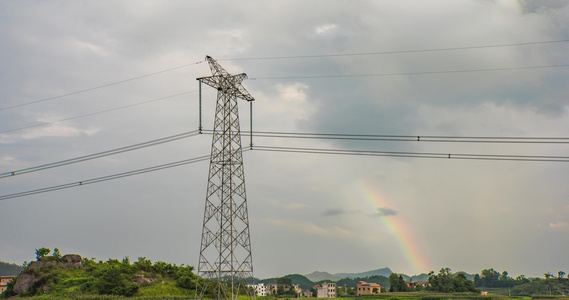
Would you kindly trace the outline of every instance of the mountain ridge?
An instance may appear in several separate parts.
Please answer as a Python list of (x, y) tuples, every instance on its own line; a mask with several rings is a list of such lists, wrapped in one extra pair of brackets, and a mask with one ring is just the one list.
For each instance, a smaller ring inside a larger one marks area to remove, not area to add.
[(383, 268), (357, 273), (337, 273), (333, 274), (333, 276), (341, 278), (356, 278), (373, 276), (378, 275), (382, 276), (389, 277), (390, 274), (393, 273), (391, 269), (387, 267)]
[(315, 271), (309, 274), (305, 275), (303, 275), (311, 281), (316, 282), (324, 280), (328, 280), (337, 281), (343, 278), (337, 277), (327, 272)]
[(16, 264), (0, 261), (0, 276), (15, 276), (17, 275), (24, 269), (23, 266)]

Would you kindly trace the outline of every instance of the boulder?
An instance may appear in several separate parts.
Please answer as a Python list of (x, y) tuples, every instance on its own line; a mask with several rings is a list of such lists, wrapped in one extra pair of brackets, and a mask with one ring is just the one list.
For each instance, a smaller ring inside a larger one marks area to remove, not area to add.
[(25, 293), (32, 285), (35, 282), (36, 278), (34, 275), (30, 274), (21, 274), (18, 278), (13, 288), (14, 293), (19, 295), (20, 294)]
[(62, 259), (63, 262), (74, 263), (80, 263), (82, 259), (82, 258), (80, 255), (76, 254), (67, 254), (63, 256)]
[(34, 271), (41, 268), (52, 265), (56, 265), (58, 263), (55, 261), (33, 261), (35, 262), (31, 262), (27, 269), (27, 270), (31, 270)]
[(140, 285), (141, 284), (151, 284), (152, 282), (156, 280), (157, 279), (151, 278), (147, 278), (142, 274), (137, 274), (136, 276), (135, 274), (134, 282), (135, 282)]

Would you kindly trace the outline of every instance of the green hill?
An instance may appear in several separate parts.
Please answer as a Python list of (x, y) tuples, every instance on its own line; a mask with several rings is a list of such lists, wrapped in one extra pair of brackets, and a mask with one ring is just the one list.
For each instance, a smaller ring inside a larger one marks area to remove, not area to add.
[(305, 290), (310, 290), (316, 284), (310, 280), (306, 277), (302, 275), (298, 274), (290, 274), (283, 277), (290, 278), (293, 284), (298, 284), (301, 289)]
[(0, 261), (0, 276), (15, 276), (19, 274), (24, 268), (22, 266), (15, 264)]
[(390, 287), (389, 278), (381, 275), (373, 275), (375, 276), (371, 276), (352, 278), (345, 278), (340, 280), (336, 282), (337, 286), (348, 286), (354, 288), (356, 287), (358, 281), (363, 281), (371, 283), (375, 283), (379, 284), (383, 287), (385, 288), (389, 288)]
[[(291, 279), (292, 284), (298, 284), (300, 288), (307, 290), (311, 290), (315, 283), (304, 276), (299, 274), (290, 274), (283, 276), (283, 277)], [(256, 280), (256, 282), (268, 284), (266, 283), (277, 283), (279, 278), (266, 278), (268, 279)]]
[[(137, 262), (131, 263), (127, 256), (121, 261), (114, 259), (98, 262), (73, 254), (62, 256), (58, 253), (53, 256), (40, 256), (37, 261), (32, 262), (16, 277), (15, 284), (9, 284), (7, 289), (0, 297), (19, 297), (44, 295), (49, 298), (74, 298), (79, 296), (100, 295), (154, 297), (171, 297), (190, 296), (194, 295), (196, 284), (199, 279), (193, 272), (193, 266), (177, 266), (173, 264), (162, 262), (153, 262), (143, 257), (139, 257)], [(49, 254), (50, 249), (46, 249)]]

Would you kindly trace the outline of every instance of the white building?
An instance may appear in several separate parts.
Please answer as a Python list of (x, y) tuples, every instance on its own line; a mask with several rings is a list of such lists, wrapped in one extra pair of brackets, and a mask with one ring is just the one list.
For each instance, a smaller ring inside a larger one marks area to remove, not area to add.
[(317, 290), (317, 297), (320, 298), (332, 298), (336, 297), (336, 284), (334, 283), (328, 283), (324, 282), (321, 286), (316, 286)]
[(246, 286), (253, 288), (254, 289), (257, 296), (266, 296), (267, 294), (266, 286), (262, 283), (260, 283), (258, 284), (254, 285), (250, 284)]

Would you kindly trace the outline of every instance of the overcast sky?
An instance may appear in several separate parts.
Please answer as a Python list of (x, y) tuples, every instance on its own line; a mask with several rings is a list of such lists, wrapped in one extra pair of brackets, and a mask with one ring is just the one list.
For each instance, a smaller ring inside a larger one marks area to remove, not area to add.
[[(204, 56), (211, 55), (232, 74), (247, 73), (250, 79), (242, 83), (254, 98), (253, 123), (255, 131), (369, 134), (424, 136), (567, 137), (569, 94), (569, 1), (454, 0), (400, 1), (0, 1), (0, 9), (0, 172), (13, 171), (135, 144), (193, 130), (198, 128), (198, 77), (211, 75)], [(540, 276), (546, 272), (569, 271), (569, 203), (569, 163), (405, 158), (261, 152), (244, 152), (246, 182), (255, 277), (265, 278), (293, 273), (330, 272), (360, 272), (386, 267), (409, 276), (446, 267), (475, 274), (488, 267), (513, 275)], [(17, 263), (35, 258), (34, 250), (43, 246), (98, 259), (143, 257), (180, 264), (197, 265), (208, 170), (207, 161), (175, 168), (73, 188), (0, 201), (0, 260)], [(95, 178), (210, 154), (211, 135), (204, 135), (72, 165), (0, 179), (0, 193), (4, 195)], [(567, 144), (513, 144), (386, 142), (257, 138), (254, 145), (387, 151), (567, 156)], [(216, 90), (203, 86), (203, 120), (205, 129), (212, 129)], [(249, 130), (249, 108), (243, 100), (240, 105), (242, 130)], [(243, 146), (249, 145), (249, 137), (243, 136)]]

